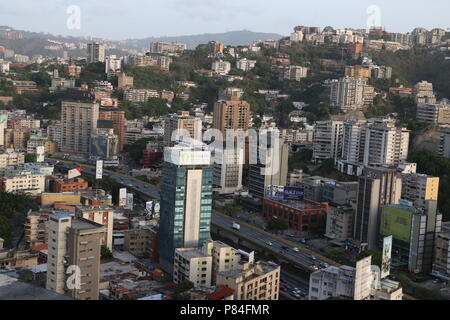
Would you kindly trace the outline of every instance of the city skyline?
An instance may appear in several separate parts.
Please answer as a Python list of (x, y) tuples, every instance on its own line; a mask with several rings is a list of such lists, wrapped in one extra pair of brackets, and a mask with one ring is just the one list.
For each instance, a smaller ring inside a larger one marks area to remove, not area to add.
[[(360, 1), (356, 4), (345, 1), (338, 4), (329, 0), (324, 0), (321, 6), (301, 2), (295, 3), (290, 0), (284, 0), (276, 2), (249, 0), (243, 3), (233, 0), (184, 0), (152, 1), (135, 0), (126, 6), (116, 0), (105, 3), (93, 3), (83, 0), (74, 1), (64, 0), (35, 2), (28, 0), (23, 0), (16, 4), (0, 3), (0, 17), (2, 24), (17, 29), (67, 36), (89, 36), (115, 40), (137, 39), (141, 38), (189, 35), (209, 33), (219, 33), (240, 30), (250, 30), (256, 32), (267, 32), (288, 35), (296, 25), (315, 25), (321, 27), (329, 25), (338, 28), (365, 28), (369, 25), (379, 24), (389, 31), (396, 32), (408, 32), (416, 27), (449, 29), (448, 22), (439, 13), (450, 9), (450, 3), (438, 0), (439, 4), (430, 8), (427, 3), (416, 1), (398, 1), (393, 3), (386, 1)], [(79, 18), (79, 24), (68, 27), (75, 15)], [(124, 23), (109, 23), (121, 19)], [(151, 15), (156, 10), (158, 15)], [(51, 15), (53, 19), (47, 19)]]

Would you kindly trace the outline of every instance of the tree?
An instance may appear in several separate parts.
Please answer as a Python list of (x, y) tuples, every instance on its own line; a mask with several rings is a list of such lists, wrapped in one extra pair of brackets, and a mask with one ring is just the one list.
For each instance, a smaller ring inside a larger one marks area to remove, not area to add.
[(113, 257), (112, 253), (109, 248), (105, 245), (101, 245), (101, 258), (104, 259), (108, 259)]
[(267, 223), (267, 228), (272, 231), (275, 232), (282, 232), (288, 229), (289, 227), (288, 223), (282, 220), (275, 218), (271, 218)]
[(184, 280), (176, 286), (175, 291), (177, 293), (182, 293), (187, 291), (193, 288), (194, 288), (194, 283), (188, 280)]
[(37, 155), (35, 154), (31, 154), (27, 153), (25, 156), (25, 163), (35, 163), (37, 160)]

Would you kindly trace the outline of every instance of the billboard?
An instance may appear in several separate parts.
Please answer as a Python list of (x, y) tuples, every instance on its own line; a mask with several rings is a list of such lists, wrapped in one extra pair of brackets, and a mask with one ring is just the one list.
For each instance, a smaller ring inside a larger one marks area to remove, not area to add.
[(380, 230), (381, 235), (386, 236), (392, 235), (396, 240), (402, 241), (408, 243), (410, 242), (411, 234), (412, 216), (412, 212), (406, 209), (399, 208), (391, 206), (383, 206), (381, 215)]
[(103, 161), (101, 160), (97, 160), (96, 163), (96, 179), (102, 179), (103, 171)]
[(45, 147), (43, 146), (36, 146), (36, 162), (44, 162), (45, 158)]
[(120, 189), (119, 190), (119, 207), (125, 207), (127, 204), (127, 190), (126, 188), (122, 188)]
[(147, 215), (146, 215), (148, 219), (159, 219), (160, 207), (160, 205), (158, 201), (150, 201), (146, 202), (146, 211)]
[(117, 98), (108, 98), (104, 97), (106, 98), (101, 98), (100, 103), (101, 106), (104, 107), (118, 107), (119, 103)]
[(272, 185), (269, 188), (268, 193), (266, 197), (273, 200), (284, 200), (303, 201), (304, 199), (304, 189), (299, 187), (280, 186)]
[(383, 239), (383, 249), (382, 256), (381, 275), (381, 279), (385, 278), (386, 277), (390, 274), (391, 258), (392, 250), (392, 242), (393, 238), (392, 236), (388, 236)]
[(134, 197), (132, 193), (127, 193), (126, 196), (126, 206), (125, 204), (124, 209), (129, 210), (133, 210), (134, 206)]
[(76, 177), (81, 176), (82, 168), (74, 168), (76, 169), (69, 170), (68, 173), (68, 179), (71, 179)]

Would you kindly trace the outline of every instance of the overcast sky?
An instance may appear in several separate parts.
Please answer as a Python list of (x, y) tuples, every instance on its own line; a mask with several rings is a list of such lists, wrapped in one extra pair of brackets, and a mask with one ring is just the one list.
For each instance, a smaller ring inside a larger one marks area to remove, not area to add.
[[(418, 26), (430, 29), (436, 27), (447, 29), (450, 27), (450, 0), (444, 0), (330, 0), (117, 0), (0, 0), (0, 24), (23, 30), (65, 35), (101, 37), (114, 40), (155, 36), (169, 36), (224, 32), (243, 29), (261, 32), (271, 32), (288, 35), (295, 25), (323, 26), (366, 28), (368, 21), (377, 21), (389, 31), (406, 32)], [(68, 8), (74, 5), (80, 8), (80, 26), (79, 30), (73, 15), (67, 13)], [(68, 29), (67, 25), (69, 19), (69, 25), (75, 28)]]

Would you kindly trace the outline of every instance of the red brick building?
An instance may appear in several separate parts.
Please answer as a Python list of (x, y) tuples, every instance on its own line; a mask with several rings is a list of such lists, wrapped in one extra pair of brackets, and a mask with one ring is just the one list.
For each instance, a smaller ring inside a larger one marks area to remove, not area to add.
[(303, 201), (295, 201), (273, 200), (265, 198), (263, 201), (263, 206), (262, 213), (265, 218), (276, 217), (281, 220), (287, 222), (290, 228), (299, 231), (308, 231), (313, 226), (318, 226), (322, 218), (325, 219), (328, 209), (328, 203), (319, 203), (307, 200)]
[(72, 192), (80, 190), (84, 190), (88, 189), (88, 185), (89, 186), (87, 181), (81, 178), (73, 178), (75, 179), (63, 180), (64, 179), (57, 180), (53, 180), (51, 183), (51, 191), (54, 193), (68, 192)]

